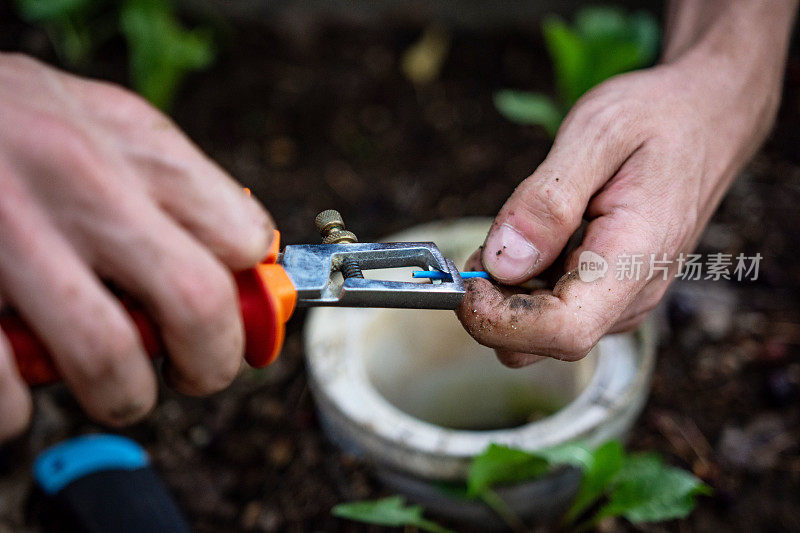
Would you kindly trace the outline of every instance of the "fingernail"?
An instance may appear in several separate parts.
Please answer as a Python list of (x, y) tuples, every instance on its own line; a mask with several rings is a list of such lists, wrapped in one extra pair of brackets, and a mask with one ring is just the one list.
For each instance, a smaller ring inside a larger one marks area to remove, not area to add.
[(489, 234), (484, 246), (483, 257), (484, 266), (494, 278), (500, 281), (511, 283), (522, 281), (530, 275), (540, 255), (535, 246), (517, 230), (509, 224), (502, 224)]

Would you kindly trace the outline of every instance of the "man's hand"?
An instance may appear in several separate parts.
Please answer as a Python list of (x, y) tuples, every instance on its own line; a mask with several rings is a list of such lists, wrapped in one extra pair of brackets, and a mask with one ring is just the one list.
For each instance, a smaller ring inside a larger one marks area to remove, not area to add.
[[(265, 210), (199, 150), (169, 120), (138, 97), (118, 87), (67, 75), (23, 56), (0, 53), (0, 298), (17, 310), (49, 349), (61, 374), (87, 412), (100, 422), (118, 426), (141, 418), (155, 405), (157, 381), (132, 321), (102, 280), (111, 282), (144, 303), (157, 323), (169, 352), (165, 376), (178, 390), (192, 395), (216, 392), (231, 382), (239, 370), (243, 349), (243, 331), (231, 269), (250, 267), (265, 255), (271, 240), (273, 223)], [(31, 411), (30, 394), (19, 376), (6, 338), (0, 333), (0, 439), (13, 435), (25, 428)]]
[[(568, 114), (545, 161), (519, 186), (498, 214), (480, 254), (474, 256), (468, 267), (484, 267), (501, 284), (516, 285), (536, 276), (553, 263), (584, 219), (588, 221), (580, 246), (568, 254), (563, 275), (552, 290), (501, 290), (486, 280), (473, 280), (457, 314), (473, 338), (496, 349), (502, 363), (520, 367), (546, 356), (573, 361), (584, 356), (604, 334), (634, 328), (660, 300), (669, 283), (660, 272), (648, 279), (649, 257), (672, 260), (671, 280), (679, 253), (691, 251), (732, 179), (764, 139), (778, 107), (784, 61), (796, 2), (748, 2), (686, 2), (671, 13), (663, 64), (652, 69), (613, 78), (586, 94)], [(605, 258), (610, 268), (603, 278), (586, 283), (577, 276), (578, 258), (583, 251), (591, 251)], [(621, 255), (645, 257), (640, 278), (617, 280), (613, 269)]]

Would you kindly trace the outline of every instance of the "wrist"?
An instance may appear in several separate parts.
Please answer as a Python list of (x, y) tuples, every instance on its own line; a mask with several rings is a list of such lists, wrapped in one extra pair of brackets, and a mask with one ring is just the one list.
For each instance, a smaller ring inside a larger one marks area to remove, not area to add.
[(796, 0), (782, 0), (766, 3), (747, 0), (712, 3), (676, 0), (670, 3), (662, 63), (675, 70), (681, 83), (701, 99), (702, 111), (717, 124), (727, 124), (733, 129), (725, 133), (758, 145), (770, 128), (778, 107), (790, 35), (797, 4)]

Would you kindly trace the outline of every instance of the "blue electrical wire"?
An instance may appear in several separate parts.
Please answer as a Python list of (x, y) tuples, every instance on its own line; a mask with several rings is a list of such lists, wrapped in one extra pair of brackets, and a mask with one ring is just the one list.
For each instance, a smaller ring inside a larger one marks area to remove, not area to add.
[[(451, 276), (444, 272), (436, 270), (431, 270), (427, 271), (414, 271), (412, 274), (413, 279), (414, 278), (451, 281)], [(484, 271), (471, 271), (467, 272), (460, 272), (461, 279), (481, 278), (490, 279), (490, 277), (488, 273)]]

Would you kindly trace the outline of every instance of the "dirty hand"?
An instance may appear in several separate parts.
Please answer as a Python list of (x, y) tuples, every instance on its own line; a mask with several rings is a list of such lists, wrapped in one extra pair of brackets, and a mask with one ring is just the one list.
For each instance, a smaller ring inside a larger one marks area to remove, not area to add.
[[(526, 291), (502, 287), (480, 279), (469, 282), (467, 293), (457, 313), (466, 328), (479, 343), (495, 348), (502, 363), (514, 367), (527, 365), (544, 356), (567, 360), (581, 359), (605, 333), (623, 331), (638, 325), (661, 298), (675, 273), (679, 253), (690, 252), (733, 178), (767, 135), (778, 105), (784, 61), (796, 2), (746, 2), (705, 3), (688, 1), (670, 16), (663, 63), (654, 68), (613, 78), (586, 94), (568, 114), (545, 161), (518, 187), (500, 211), (480, 252), (473, 256), (466, 269), (485, 268), (500, 284), (517, 285), (538, 275), (552, 265), (585, 218), (588, 223), (579, 246), (568, 254), (553, 290)], [(606, 275), (593, 281), (582, 281), (577, 274), (580, 254), (591, 250), (609, 264)], [(634, 254), (644, 258), (640, 276), (619, 280), (614, 267)], [(659, 271), (647, 280), (650, 256), (672, 262), (667, 278)]]
[[(155, 405), (157, 381), (134, 325), (120, 303), (101, 280), (111, 282), (144, 303), (159, 326), (169, 354), (164, 377), (180, 391), (190, 394), (207, 394), (225, 387), (238, 373), (243, 350), (243, 332), (231, 270), (249, 267), (265, 255), (272, 236), (272, 222), (265, 210), (190, 142), (167, 118), (138, 97), (116, 86), (67, 75), (21, 55), (0, 53), (0, 300), (14, 307), (46, 345), (64, 379), (87, 412), (100, 422), (119, 426), (144, 416)], [(0, 439), (10, 437), (25, 428), (31, 411), (31, 396), (18, 374), (7, 340), (0, 330)]]

